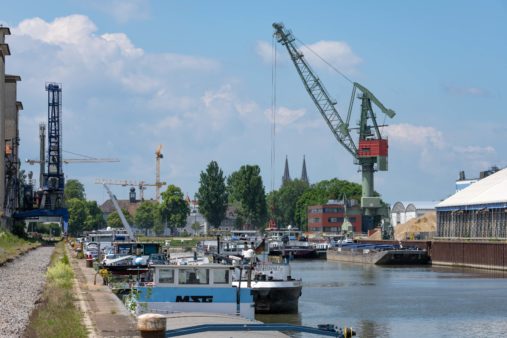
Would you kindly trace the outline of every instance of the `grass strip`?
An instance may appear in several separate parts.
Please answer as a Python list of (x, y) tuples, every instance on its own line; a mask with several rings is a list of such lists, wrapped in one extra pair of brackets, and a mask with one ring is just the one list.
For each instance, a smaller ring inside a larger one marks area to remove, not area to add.
[(20, 238), (5, 230), (0, 230), (0, 265), (8, 261), (13, 259), (23, 253), (27, 251), (36, 247), (40, 246), (40, 242), (31, 242)]
[(65, 338), (70, 337), (79, 338), (88, 336), (88, 333), (81, 320), (82, 314), (74, 303), (73, 286), (74, 273), (67, 257), (65, 253), (64, 242), (62, 241), (56, 245), (55, 250), (51, 258), (51, 262), (46, 274), (47, 279), (41, 302), (32, 314), (30, 323), (25, 333), (25, 337), (30, 338), (41, 337)]

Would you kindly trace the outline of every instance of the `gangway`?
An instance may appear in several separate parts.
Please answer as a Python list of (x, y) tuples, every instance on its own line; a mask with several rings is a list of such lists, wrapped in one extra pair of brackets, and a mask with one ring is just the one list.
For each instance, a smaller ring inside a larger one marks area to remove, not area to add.
[(340, 338), (350, 338), (356, 335), (356, 332), (349, 328), (342, 329), (330, 324), (319, 325), (318, 328), (282, 323), (269, 323), (267, 324), (206, 324), (183, 328), (170, 330), (166, 330), (165, 337), (174, 337), (187, 335), (197, 333), (216, 331), (222, 331), (226, 332), (231, 331), (240, 332), (257, 331), (286, 331), (303, 332), (323, 336), (328, 336)]

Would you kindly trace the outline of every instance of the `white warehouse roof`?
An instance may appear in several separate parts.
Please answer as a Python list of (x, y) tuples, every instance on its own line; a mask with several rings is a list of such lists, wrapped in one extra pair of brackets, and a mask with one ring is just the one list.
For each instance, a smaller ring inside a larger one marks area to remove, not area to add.
[(472, 205), (480, 205), (500, 203), (507, 203), (507, 168), (501, 170), (474, 183), (464, 189), (459, 191), (436, 206), (438, 208)]

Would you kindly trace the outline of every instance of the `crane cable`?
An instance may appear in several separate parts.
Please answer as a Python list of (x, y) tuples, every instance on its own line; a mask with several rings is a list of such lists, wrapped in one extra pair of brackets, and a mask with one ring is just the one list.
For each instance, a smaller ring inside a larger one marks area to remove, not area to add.
[(277, 98), (277, 44), (275, 39), (275, 35), (273, 35), (272, 40), (272, 59), (271, 80), (272, 84), (271, 103), (271, 121), (272, 119), (271, 133), (271, 191), (274, 191), (275, 182), (276, 152), (276, 120)]
[[(354, 84), (354, 81), (353, 81), (342, 72), (334, 66), (329, 62), (323, 58), (311, 48), (301, 40), (299, 38), (295, 37), (294, 37), (300, 44), (311, 52), (323, 62), (327, 65), (333, 70), (340, 75), (346, 80), (352, 84)], [(384, 120), (380, 129), (383, 133), (384, 129), (383, 128), (385, 125), (386, 116), (384, 114)]]
[(68, 153), (74, 155), (83, 157), (89, 159), (96, 159), (96, 157), (94, 157), (87, 155), (77, 153), (69, 151), (63, 150), (61, 151), (64, 153)]
[(353, 81), (342, 72), (334, 66), (329, 62), (323, 58), (311, 48), (302, 41), (299, 39), (295, 37), (295, 38), (302, 46), (306, 48), (310, 51), (316, 56), (323, 62), (340, 75), (346, 80), (352, 84), (354, 84), (354, 81)]

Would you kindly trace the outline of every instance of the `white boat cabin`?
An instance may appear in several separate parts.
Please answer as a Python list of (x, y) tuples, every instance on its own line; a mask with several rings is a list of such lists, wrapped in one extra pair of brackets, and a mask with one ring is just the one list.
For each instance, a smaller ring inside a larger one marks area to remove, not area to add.
[(136, 287), (138, 294), (136, 313), (159, 313), (164, 314), (178, 312), (193, 312), (220, 313), (234, 315), (239, 315), (248, 319), (254, 319), (254, 303), (251, 288), (237, 288), (232, 285), (233, 266), (218, 264), (203, 264), (201, 265), (154, 265), (151, 270), (152, 276), (147, 278), (148, 282)]

